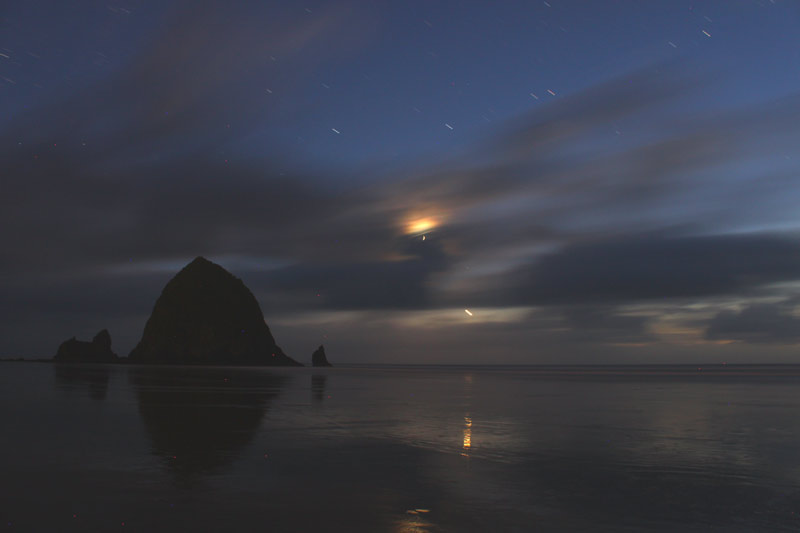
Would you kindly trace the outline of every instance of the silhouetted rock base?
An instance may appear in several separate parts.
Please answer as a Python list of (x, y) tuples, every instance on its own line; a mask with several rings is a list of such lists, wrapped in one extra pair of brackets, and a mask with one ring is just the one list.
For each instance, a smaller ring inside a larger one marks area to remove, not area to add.
[(109, 333), (105, 328), (96, 334), (91, 342), (80, 341), (73, 337), (63, 342), (59, 347), (56, 355), (53, 360), (59, 363), (114, 363), (118, 361), (118, 357), (111, 349), (111, 338)]
[(323, 344), (322, 346), (321, 344), (318, 349), (312, 354), (312, 367), (329, 367), (334, 366), (327, 360)]
[(265, 321), (259, 305), (251, 291), (237, 278), (220, 266), (201, 257), (197, 257), (168, 282), (157, 301), (145, 327), (142, 338), (129, 356), (129, 363), (149, 364), (267, 366), (304, 366), (287, 356), (275, 342)]

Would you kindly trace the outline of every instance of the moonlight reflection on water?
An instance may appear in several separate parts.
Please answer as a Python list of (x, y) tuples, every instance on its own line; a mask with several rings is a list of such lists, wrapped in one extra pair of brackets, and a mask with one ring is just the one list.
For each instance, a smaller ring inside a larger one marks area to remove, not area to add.
[(526, 531), (533, 522), (542, 530), (599, 529), (687, 530), (700, 524), (727, 531), (797, 528), (796, 502), (800, 500), (800, 429), (794, 420), (800, 408), (800, 367), (716, 367), (620, 368), (517, 368), (510, 370), (473, 367), (286, 369), (110, 366), (3, 363), (0, 384), (0, 469), (3, 473), (0, 518), (25, 530), (85, 531), (110, 529), (122, 523), (148, 531), (207, 530), (270, 531)]

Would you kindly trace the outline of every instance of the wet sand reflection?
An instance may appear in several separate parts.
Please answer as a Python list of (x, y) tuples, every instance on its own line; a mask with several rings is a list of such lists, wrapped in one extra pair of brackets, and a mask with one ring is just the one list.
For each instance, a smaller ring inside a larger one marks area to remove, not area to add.
[(469, 458), (469, 452), (471, 447), (472, 427), (472, 419), (468, 416), (464, 416), (463, 440), (462, 451), (461, 455)]
[(181, 481), (192, 482), (200, 475), (211, 474), (229, 465), (256, 434), (265, 413), (288, 379), (282, 375), (231, 369), (222, 373), (219, 368), (131, 368), (129, 375), (138, 403), (139, 412), (152, 443), (152, 453), (162, 458), (170, 471)]
[(63, 390), (73, 390), (77, 388), (85, 388), (90, 398), (94, 400), (105, 400), (107, 395), (111, 370), (108, 366), (95, 364), (53, 364), (56, 388)]
[(326, 386), (327, 376), (315, 374), (311, 378), (311, 386), (312, 396), (313, 400), (317, 403), (321, 403), (325, 399), (326, 393)]

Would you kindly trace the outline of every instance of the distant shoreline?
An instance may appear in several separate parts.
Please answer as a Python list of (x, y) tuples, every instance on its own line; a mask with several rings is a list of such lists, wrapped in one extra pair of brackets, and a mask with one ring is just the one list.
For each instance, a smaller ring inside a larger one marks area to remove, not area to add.
[[(599, 363), (595, 364), (579, 363), (574, 364), (566, 363), (495, 364), (475, 363), (409, 363), (405, 364), (379, 363), (341, 363), (336, 365), (340, 368), (358, 369), (381, 368), (395, 368), (399, 369), (422, 368), (509, 369), (538, 369), (547, 370), (570, 369), (626, 369), (659, 368), (666, 369), (673, 368), (702, 370), (706, 369), (784, 367), (800, 367), (800, 362), (796, 363), (643, 363), (639, 364), (627, 363)], [(201, 366), (209, 367), (274, 368), (291, 368), (282, 366), (270, 365), (237, 365), (194, 363), (145, 363), (131, 362), (124, 358), (114, 362), (83, 362), (67, 363), (55, 361), (51, 358), (0, 358), (0, 363), (22, 362), (27, 363), (46, 363), (62, 365), (110, 365), (159, 367), (174, 366), (196, 367)], [(318, 369), (323, 367), (317, 367), (305, 366), (311, 368)]]

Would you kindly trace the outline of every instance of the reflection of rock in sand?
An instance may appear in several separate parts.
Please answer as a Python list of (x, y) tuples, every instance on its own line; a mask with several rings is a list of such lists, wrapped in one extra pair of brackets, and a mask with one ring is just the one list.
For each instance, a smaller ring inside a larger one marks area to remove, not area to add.
[(152, 452), (163, 458), (179, 479), (188, 482), (199, 475), (212, 473), (231, 463), (253, 438), (270, 403), (278, 394), (287, 377), (277, 375), (216, 368), (193, 368), (152, 367), (148, 368), (130, 368), (130, 378), (136, 392), (140, 414), (152, 443)]
[(325, 397), (325, 391), (327, 376), (323, 375), (312, 375), (311, 380), (311, 385), (312, 395), (313, 399), (317, 402), (322, 402)]
[(86, 388), (90, 398), (97, 400), (104, 400), (107, 395), (109, 384), (110, 370), (107, 366), (101, 365), (68, 365), (54, 364), (52, 366), (54, 370), (56, 384), (56, 388), (67, 389)]

